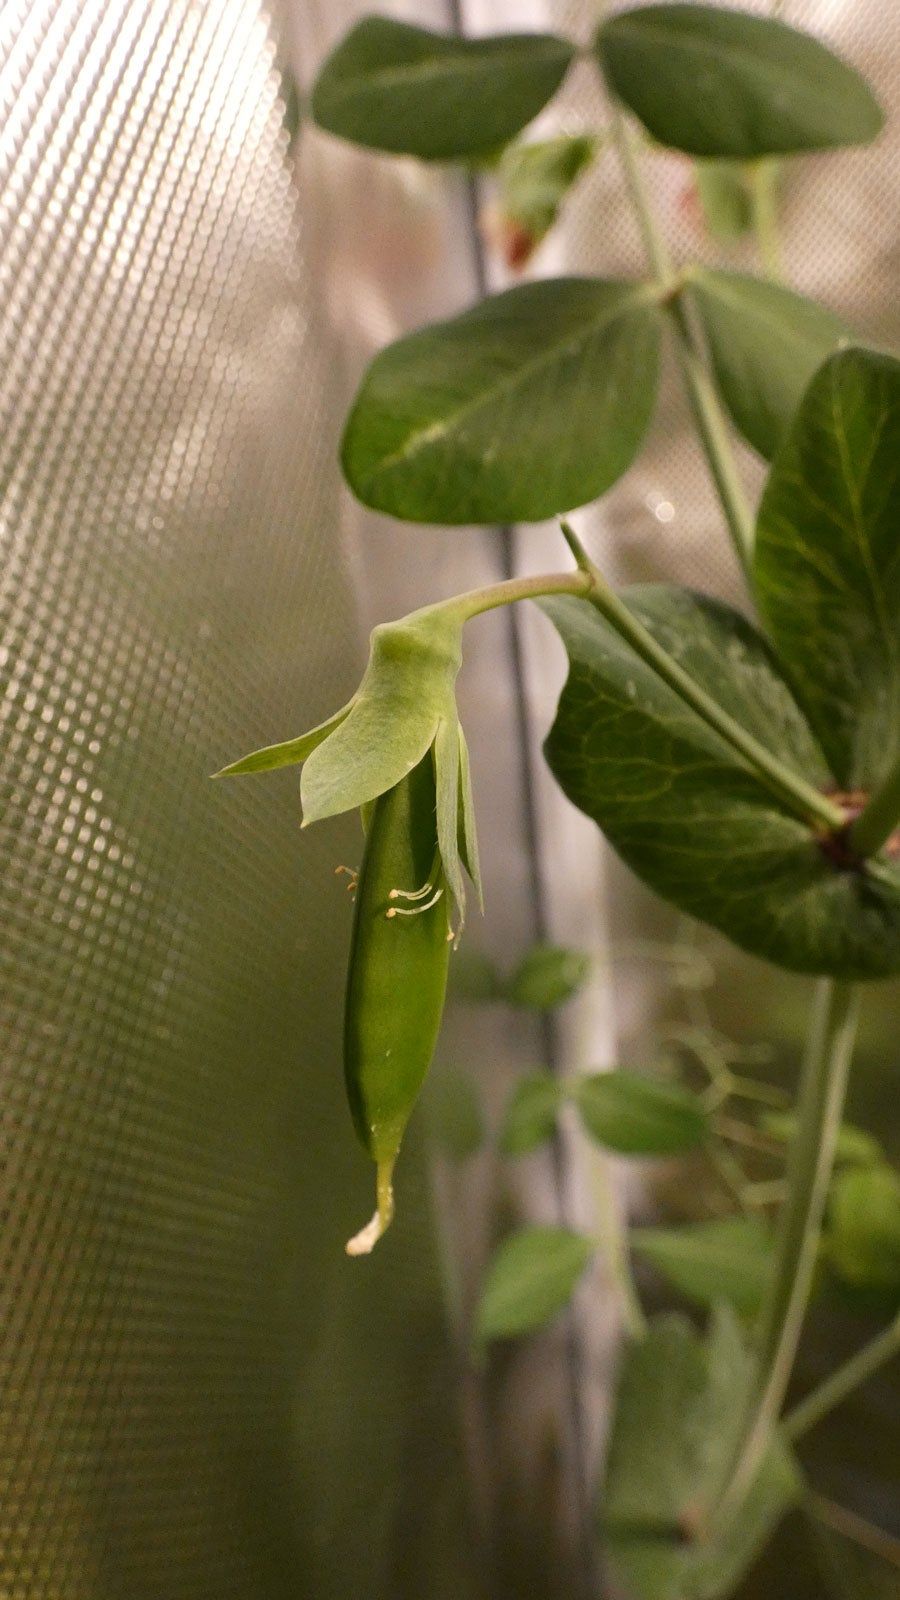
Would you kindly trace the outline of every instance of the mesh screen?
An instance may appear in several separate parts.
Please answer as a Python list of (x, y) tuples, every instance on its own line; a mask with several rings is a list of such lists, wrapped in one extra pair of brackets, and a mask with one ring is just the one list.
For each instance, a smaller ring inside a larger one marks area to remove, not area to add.
[[(354, 1275), (340, 1249), (371, 1203), (368, 1164), (354, 1156), (335, 1072), (347, 910), (332, 868), (358, 845), (339, 825), (299, 843), (295, 781), (212, 786), (207, 774), (246, 748), (316, 721), (351, 690), (358, 640), (346, 584), (335, 563), (336, 485), (330, 351), (321, 345), (299, 243), (270, 41), (256, 6), (241, 0), (21, 0), (0, 10), (0, 292), (4, 308), (0, 349), (3, 1084), (2, 1415), (0, 1422), (0, 1592), (9, 1599), (403, 1594), (422, 1569), (396, 1538), (415, 1490), (424, 1542), (435, 1517), (452, 1526), (443, 1485), (453, 1454), (434, 1409), (443, 1396), (434, 1268), (414, 1193), (391, 1262)], [(428, 1347), (430, 1388), (415, 1372)]]

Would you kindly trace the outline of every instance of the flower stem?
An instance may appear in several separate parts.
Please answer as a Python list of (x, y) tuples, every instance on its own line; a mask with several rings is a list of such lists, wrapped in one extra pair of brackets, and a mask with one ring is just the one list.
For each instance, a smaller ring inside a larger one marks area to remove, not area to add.
[(849, 838), (851, 847), (859, 856), (868, 857), (877, 853), (888, 841), (900, 823), (900, 752), (885, 779), (851, 826)]
[(740, 724), (718, 705), (653, 637), (614, 592), (587, 555), (570, 526), (563, 521), (562, 531), (582, 571), (590, 577), (591, 585), (584, 595), (656, 674), (743, 758), (792, 813), (807, 823), (832, 830), (843, 825), (843, 813), (808, 782), (787, 767)]
[(766, 274), (772, 280), (778, 280), (782, 277), (779, 234), (778, 201), (780, 167), (778, 162), (770, 159), (763, 159), (752, 163), (749, 176), (753, 223), (760, 259)]
[(685, 301), (685, 291), (676, 278), (668, 246), (658, 226), (641, 173), (634, 138), (611, 86), (607, 86), (611, 105), (611, 127), (649, 262), (663, 296), (675, 331), (679, 364), (700, 440), (723, 511), (734, 549), (746, 579), (750, 582), (753, 541), (753, 519), (737, 467), (723, 410), (701, 354)]
[(783, 1432), (792, 1441), (798, 1440), (815, 1426), (882, 1366), (900, 1352), (900, 1313), (891, 1324), (848, 1360), (791, 1411), (783, 1422)]
[(798, 1131), (791, 1147), (788, 1169), (788, 1196), (782, 1216), (773, 1277), (762, 1313), (759, 1346), (759, 1378), (751, 1403), (741, 1445), (717, 1512), (724, 1518), (739, 1509), (756, 1476), (780, 1414), (795, 1358), (809, 1301), (827, 1192), (833, 1165), (858, 1017), (858, 997), (854, 986), (829, 979), (820, 980), (813, 1009), (798, 1107)]

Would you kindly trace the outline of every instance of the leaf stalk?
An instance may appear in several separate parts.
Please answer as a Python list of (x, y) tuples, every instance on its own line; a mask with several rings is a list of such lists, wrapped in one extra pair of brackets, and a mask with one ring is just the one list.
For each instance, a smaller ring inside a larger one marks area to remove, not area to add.
[(853, 823), (849, 833), (849, 843), (855, 854), (864, 858), (877, 854), (888, 842), (900, 823), (900, 751), (882, 784), (874, 793), (863, 810)]

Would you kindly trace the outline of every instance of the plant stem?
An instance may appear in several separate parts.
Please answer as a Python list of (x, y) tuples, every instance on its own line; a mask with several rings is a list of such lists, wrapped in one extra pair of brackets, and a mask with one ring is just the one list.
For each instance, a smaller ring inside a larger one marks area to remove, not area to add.
[(580, 568), (592, 581), (584, 595), (657, 675), (743, 758), (792, 813), (808, 823), (833, 830), (843, 825), (843, 812), (812, 786), (786, 766), (712, 699), (653, 637), (615, 593), (589, 558), (569, 525), (562, 522), (562, 530)]
[(900, 752), (884, 780), (850, 828), (849, 841), (852, 849), (859, 855), (866, 857), (876, 854), (888, 841), (900, 822)]
[(675, 276), (669, 248), (658, 226), (641, 173), (634, 139), (613, 89), (607, 86), (611, 107), (611, 127), (651, 268), (664, 297), (675, 332), (678, 356), (684, 382), (702, 446), (742, 571), (750, 583), (753, 540), (753, 520), (737, 467), (723, 410), (701, 354), (685, 303), (685, 292)]
[(647, 1324), (634, 1281), (625, 1235), (625, 1230), (611, 1179), (610, 1158), (602, 1153), (593, 1165), (596, 1209), (599, 1224), (598, 1243), (620, 1297), (623, 1321), (631, 1339), (640, 1339), (646, 1334)]
[(839, 1368), (790, 1412), (783, 1423), (783, 1432), (792, 1441), (799, 1439), (816, 1425), (882, 1366), (900, 1352), (900, 1313), (893, 1322)]
[(791, 1147), (788, 1168), (788, 1196), (781, 1219), (774, 1274), (761, 1318), (758, 1383), (751, 1403), (742, 1442), (717, 1512), (724, 1518), (739, 1509), (765, 1455), (785, 1397), (809, 1301), (827, 1192), (833, 1165), (858, 1017), (858, 997), (854, 986), (828, 979), (819, 982), (812, 1016), (800, 1093), (797, 1133)]
[(780, 168), (779, 162), (764, 158), (753, 163), (750, 169), (750, 186), (753, 222), (759, 256), (767, 276), (775, 281), (782, 277), (778, 226), (778, 195)]

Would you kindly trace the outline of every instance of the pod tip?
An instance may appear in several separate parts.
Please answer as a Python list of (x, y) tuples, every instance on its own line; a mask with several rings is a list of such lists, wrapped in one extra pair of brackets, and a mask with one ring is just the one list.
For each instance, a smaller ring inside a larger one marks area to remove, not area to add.
[(392, 1179), (394, 1161), (377, 1163), (377, 1209), (370, 1221), (346, 1243), (345, 1249), (348, 1256), (357, 1257), (370, 1254), (393, 1220), (394, 1210)]

